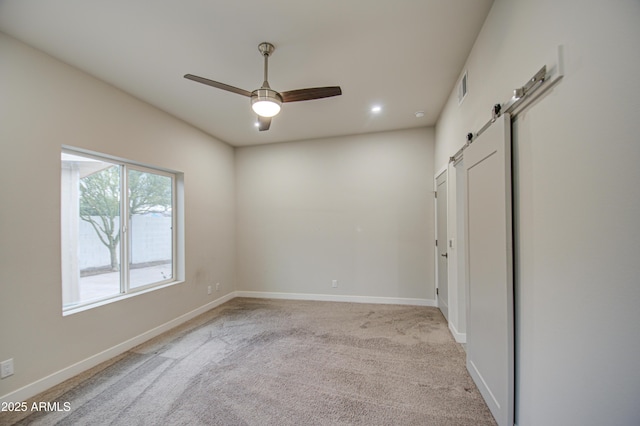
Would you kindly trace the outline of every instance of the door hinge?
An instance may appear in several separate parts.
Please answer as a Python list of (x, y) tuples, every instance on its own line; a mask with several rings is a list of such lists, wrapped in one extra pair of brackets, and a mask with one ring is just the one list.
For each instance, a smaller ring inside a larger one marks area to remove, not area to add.
[(434, 196), (437, 200), (437, 191), (434, 191)]
[(436, 295), (439, 295), (439, 288), (436, 288)]
[(436, 238), (435, 243), (436, 248), (438, 245), (438, 241)]

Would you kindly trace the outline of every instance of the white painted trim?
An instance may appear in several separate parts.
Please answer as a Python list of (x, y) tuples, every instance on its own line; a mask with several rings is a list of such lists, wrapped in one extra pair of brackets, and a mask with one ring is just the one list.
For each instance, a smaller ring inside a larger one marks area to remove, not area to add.
[(42, 392), (129, 350), (195, 317), (237, 297), (323, 301), (407, 305), (436, 307), (436, 301), (431, 299), (382, 297), (364, 296), (334, 295), (291, 293), (269, 292), (235, 291), (202, 306), (141, 334), (49, 375), (14, 391), (0, 397), (0, 403), (7, 402), (21, 402), (33, 397)]
[(128, 299), (140, 295), (176, 285), (184, 284), (184, 281), (177, 280), (162, 284), (154, 284), (150, 287), (146, 287), (140, 290), (134, 290), (123, 294), (119, 294), (115, 297), (111, 297), (91, 303), (85, 304), (71, 308), (63, 309), (62, 315), (67, 316), (86, 311), (102, 306)]
[(456, 328), (453, 322), (451, 321), (447, 324), (449, 325), (449, 329), (452, 335), (457, 343), (466, 343), (466, 333), (460, 333)]
[[(434, 176), (433, 183), (434, 193), (437, 195), (438, 186), (437, 181), (441, 175), (446, 174), (445, 178), (445, 182), (447, 193), (447, 204), (446, 208), (447, 212), (447, 221), (449, 220), (448, 215), (449, 185), (449, 173), (448, 162), (438, 170)], [(434, 277), (436, 296), (435, 294), (436, 307), (440, 307), (439, 282), (439, 268), (438, 264), (439, 260), (438, 253), (438, 248), (436, 245), (434, 255)], [(438, 234), (438, 201), (437, 196), (434, 199), (433, 207), (434, 211), (434, 228), (436, 241), (440, 242), (440, 237)], [(450, 302), (449, 291), (450, 283), (448, 279), (447, 304), (447, 316), (450, 318), (445, 318), (448, 323), (451, 316), (449, 311), (450, 307)], [(445, 243), (448, 244), (448, 237)]]
[[(436, 180), (442, 173), (447, 172), (448, 172), (448, 163), (438, 169), (434, 176), (434, 190), (436, 190), (437, 189)], [(447, 177), (448, 179), (448, 174)]]
[(236, 291), (236, 297), (259, 298), (298, 300), (321, 301), (346, 302), (359, 303), (386, 304), (407, 305), (436, 307), (436, 301), (432, 299), (404, 298), (364, 296), (342, 295), (318, 294), (294, 293), (272, 292)]
[(103, 351), (62, 369), (45, 377), (7, 394), (0, 397), (0, 403), (7, 402), (19, 402), (24, 401), (42, 392), (100, 364), (101, 363), (119, 355), (165, 332), (236, 297), (235, 291), (226, 295), (141, 334)]

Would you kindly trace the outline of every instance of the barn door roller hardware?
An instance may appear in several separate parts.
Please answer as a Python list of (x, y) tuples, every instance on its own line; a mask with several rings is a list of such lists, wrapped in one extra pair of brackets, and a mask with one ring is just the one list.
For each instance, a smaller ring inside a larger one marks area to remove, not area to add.
[[(456, 163), (462, 158), (462, 154), (465, 149), (494, 122), (503, 114), (508, 113), (515, 115), (515, 111), (522, 107), (527, 103), (535, 99), (556, 83), (563, 76), (560, 73), (554, 80), (550, 80), (546, 64), (528, 80), (526, 84), (518, 88), (514, 89), (512, 98), (503, 104), (496, 104), (491, 107), (491, 118), (480, 130), (475, 133), (469, 132), (466, 136), (466, 141), (460, 150), (458, 150), (454, 156), (450, 157), (450, 162)], [(554, 84), (546, 84), (549, 81)], [(542, 90), (537, 90), (541, 88), (545, 88)]]

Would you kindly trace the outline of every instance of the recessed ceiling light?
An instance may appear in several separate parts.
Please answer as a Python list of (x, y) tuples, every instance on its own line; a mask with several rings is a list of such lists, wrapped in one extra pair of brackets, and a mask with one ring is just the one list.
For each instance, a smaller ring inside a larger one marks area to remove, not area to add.
[(425, 112), (423, 111), (419, 111), (415, 112), (415, 117), (417, 118), (421, 118), (425, 116)]
[(381, 106), (376, 105), (371, 108), (371, 112), (377, 113), (381, 111)]

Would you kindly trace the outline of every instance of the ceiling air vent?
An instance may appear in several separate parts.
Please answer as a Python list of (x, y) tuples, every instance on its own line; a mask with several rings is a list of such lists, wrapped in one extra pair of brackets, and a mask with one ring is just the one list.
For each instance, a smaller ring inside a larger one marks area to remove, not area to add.
[(457, 91), (459, 104), (461, 104), (466, 96), (468, 90), (467, 81), (467, 72), (466, 70), (459, 82)]

